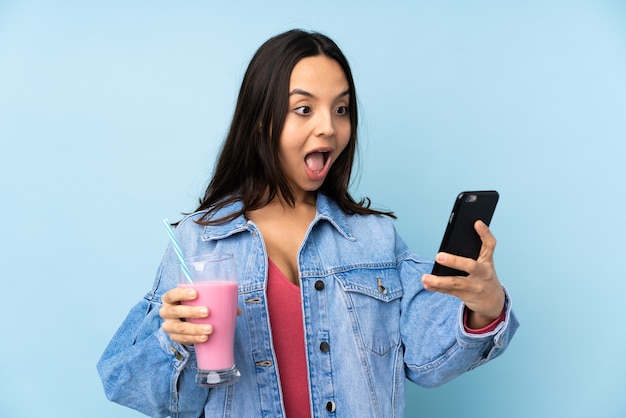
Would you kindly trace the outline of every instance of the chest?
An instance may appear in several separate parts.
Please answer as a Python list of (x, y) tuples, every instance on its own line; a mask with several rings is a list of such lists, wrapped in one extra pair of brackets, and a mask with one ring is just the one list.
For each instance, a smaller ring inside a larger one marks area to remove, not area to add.
[(290, 282), (299, 285), (298, 266), (298, 253), (306, 236), (308, 230), (314, 217), (314, 212), (309, 216), (305, 216), (301, 213), (297, 215), (293, 213), (268, 213), (263, 216), (254, 216), (253, 220), (260, 232), (264, 242), (268, 257)]
[(297, 259), (299, 250), (305, 237), (308, 225), (290, 223), (290, 225), (276, 225), (272, 227), (268, 225), (259, 225), (268, 256), (274, 264), (286, 277), (290, 281), (295, 284), (299, 284), (298, 269)]

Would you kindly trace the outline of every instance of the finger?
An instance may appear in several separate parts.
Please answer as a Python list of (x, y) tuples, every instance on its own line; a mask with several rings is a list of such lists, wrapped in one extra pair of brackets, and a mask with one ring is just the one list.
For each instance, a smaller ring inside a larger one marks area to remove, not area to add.
[(173, 335), (199, 336), (204, 335), (208, 335), (212, 334), (213, 330), (213, 324), (201, 324), (189, 322), (184, 322), (177, 320), (167, 320), (163, 322), (162, 327), (165, 331)]
[(191, 344), (200, 343), (206, 341), (213, 332), (213, 328), (212, 324), (195, 324), (188, 322), (184, 322), (173, 320), (168, 320), (163, 322), (162, 327), (165, 332), (167, 332), (171, 339), (176, 342), (184, 344)]
[(161, 308), (159, 312), (160, 316), (165, 320), (170, 319), (178, 320), (194, 318), (204, 318), (209, 315), (209, 311), (207, 307), (203, 306), (196, 306), (177, 304), (168, 304), (164, 303)]
[(438, 276), (430, 274), (426, 274), (422, 276), (422, 282), (426, 290), (449, 294), (457, 296), (465, 291), (467, 283), (462, 276)]
[(166, 292), (162, 297), (162, 302), (165, 304), (177, 304), (183, 301), (195, 300), (197, 297), (197, 293), (195, 289), (189, 288), (173, 288)]
[(437, 254), (435, 258), (436, 262), (444, 266), (452, 268), (469, 273), (471, 273), (476, 265), (476, 261), (473, 259), (454, 255), (449, 253), (442, 252)]
[(494, 253), (497, 242), (495, 236), (491, 232), (488, 226), (481, 220), (477, 220), (474, 225), (474, 227), (482, 242), (481, 249), (479, 255), (479, 259), (492, 258)]
[(205, 335), (201, 336), (178, 335), (174, 334), (169, 334), (171, 340), (180, 344), (187, 345), (199, 344), (207, 341), (209, 337)]

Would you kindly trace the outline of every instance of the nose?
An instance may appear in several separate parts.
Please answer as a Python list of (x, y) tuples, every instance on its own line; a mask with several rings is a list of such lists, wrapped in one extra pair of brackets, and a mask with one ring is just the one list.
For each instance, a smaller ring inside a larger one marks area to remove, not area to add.
[(315, 130), (315, 135), (321, 137), (331, 137), (335, 135), (335, 122), (332, 111), (325, 111), (323, 112), (318, 112), (317, 114)]

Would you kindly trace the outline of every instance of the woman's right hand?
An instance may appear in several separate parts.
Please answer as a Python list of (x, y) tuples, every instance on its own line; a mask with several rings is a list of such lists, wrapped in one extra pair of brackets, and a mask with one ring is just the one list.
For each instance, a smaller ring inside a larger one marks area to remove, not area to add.
[(208, 337), (213, 331), (213, 326), (210, 324), (196, 324), (186, 321), (186, 319), (197, 318), (206, 318), (209, 314), (208, 308), (204, 306), (194, 306), (182, 305), (181, 302), (196, 299), (197, 295), (196, 290), (189, 288), (174, 288), (166, 292), (162, 297), (162, 306), (159, 312), (160, 316), (164, 321), (162, 325), (163, 330), (169, 335), (172, 341), (182, 344), (190, 345), (207, 341)]

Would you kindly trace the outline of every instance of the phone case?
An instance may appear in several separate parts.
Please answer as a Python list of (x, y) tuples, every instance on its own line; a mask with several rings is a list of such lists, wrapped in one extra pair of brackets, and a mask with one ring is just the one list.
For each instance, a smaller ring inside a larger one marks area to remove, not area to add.
[[(439, 251), (470, 258), (477, 259), (480, 252), (482, 242), (474, 227), (474, 223), (478, 220), (482, 220), (485, 224), (489, 225), (493, 216), (499, 197), (498, 191), (473, 191), (463, 192), (458, 195), (452, 210), (440, 247)], [(432, 274), (442, 276), (467, 276), (468, 273), (435, 263)]]

